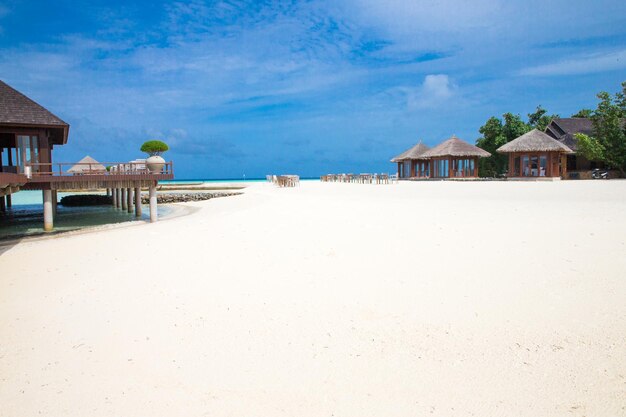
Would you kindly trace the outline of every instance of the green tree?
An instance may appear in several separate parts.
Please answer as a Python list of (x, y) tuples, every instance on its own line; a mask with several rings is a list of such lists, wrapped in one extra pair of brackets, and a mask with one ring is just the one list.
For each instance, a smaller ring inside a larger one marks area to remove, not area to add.
[(499, 147), (506, 143), (506, 138), (503, 133), (503, 128), (501, 120), (495, 117), (490, 117), (484, 125), (480, 127), (479, 131), (483, 136), (476, 141), (477, 146), (491, 153), (491, 156), (487, 158), (481, 158), (479, 161), (479, 176), (486, 177), (491, 177), (499, 175), (504, 171), (506, 162), (504, 156), (495, 152)]
[(535, 128), (539, 130), (544, 131), (552, 119), (560, 117), (558, 114), (551, 115), (547, 114), (547, 110), (543, 108), (540, 104), (533, 113), (528, 113), (528, 124), (531, 128)]
[(507, 159), (506, 155), (498, 154), (497, 149), (501, 146), (531, 130), (530, 126), (522, 120), (520, 116), (509, 113), (503, 114), (503, 121), (495, 117), (491, 117), (478, 131), (483, 135), (476, 142), (477, 146), (491, 153), (491, 156), (487, 158), (481, 158), (479, 162), (479, 176), (490, 177), (502, 175), (506, 171), (507, 165)]
[(589, 136), (582, 134), (576, 134), (578, 148), (578, 152), (590, 160), (602, 161), (608, 166), (619, 170), (623, 177), (626, 173), (626, 82), (622, 82), (622, 92), (617, 92), (613, 98), (608, 92), (601, 92), (596, 96), (600, 99), (597, 109), (590, 114), (593, 124), (593, 134)]
[(605, 162), (608, 166), (619, 170), (623, 177), (626, 173), (626, 125), (625, 121), (626, 115), (626, 81), (622, 83), (622, 91), (617, 93), (612, 97), (608, 92), (600, 92), (597, 96), (600, 101), (591, 118), (593, 123), (593, 138), (600, 144), (603, 149), (603, 154), (601, 160)]
[(576, 113), (571, 116), (571, 117), (576, 118), (589, 118), (592, 116), (593, 112), (593, 110), (589, 109), (581, 109)]
[(603, 161), (605, 158), (605, 149), (601, 143), (595, 138), (581, 133), (576, 133), (575, 135), (577, 142), (577, 152), (585, 157), (589, 160), (594, 161)]
[(504, 120), (503, 133), (506, 138), (505, 144), (532, 130), (532, 127), (521, 119), (520, 115), (515, 115), (511, 113), (505, 113), (503, 116)]
[(159, 140), (150, 140), (143, 143), (140, 149), (140, 151), (147, 153), (152, 156), (160, 155), (165, 152), (169, 149), (168, 145), (164, 142)]

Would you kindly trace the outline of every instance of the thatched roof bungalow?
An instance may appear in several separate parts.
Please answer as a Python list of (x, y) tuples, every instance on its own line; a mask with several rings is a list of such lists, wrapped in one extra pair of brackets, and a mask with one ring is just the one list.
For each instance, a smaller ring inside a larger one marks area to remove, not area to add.
[(398, 174), (399, 178), (422, 177), (428, 177), (428, 169), (429, 165), (426, 158), (422, 157), (423, 154), (430, 149), (427, 145), (423, 144), (421, 139), (417, 144), (399, 155), (391, 159), (391, 162), (398, 164)]
[(425, 152), (421, 156), (430, 160), (432, 178), (474, 178), (478, 177), (478, 159), (482, 157), (487, 157), (491, 155), (490, 153), (466, 142), (453, 135), (453, 136), (435, 147)]
[(423, 144), (421, 139), (417, 144), (405, 151), (399, 155), (391, 159), (391, 162), (398, 162), (406, 160), (415, 159), (424, 159), (420, 157), (422, 154), (430, 149), (427, 145)]
[(93, 158), (89, 156), (85, 156), (84, 158), (67, 170), (67, 172), (76, 175), (84, 174), (101, 173), (106, 172), (105, 166), (101, 164)]
[(533, 130), (498, 148), (496, 152), (509, 154), (509, 171), (508, 176), (513, 178), (536, 177), (550, 177), (554, 178), (566, 175), (566, 155), (574, 152), (567, 145), (536, 129)]

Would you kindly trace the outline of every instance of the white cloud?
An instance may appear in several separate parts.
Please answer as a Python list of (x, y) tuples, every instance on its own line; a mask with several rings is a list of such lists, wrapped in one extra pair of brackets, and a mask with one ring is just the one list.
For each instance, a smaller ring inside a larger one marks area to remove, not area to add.
[(626, 67), (626, 49), (620, 51), (583, 55), (562, 60), (552, 63), (525, 68), (519, 71), (517, 75), (532, 76), (550, 76), (565, 75), (588, 74), (622, 69)]
[(409, 109), (422, 108), (431, 108), (440, 106), (456, 95), (457, 86), (453, 84), (448, 75), (442, 74), (430, 74), (425, 77), (423, 83), (419, 88), (408, 91), (407, 100)]
[(618, 0), (597, 0), (593, 2), (577, 2), (574, 6), (570, 0), (520, 0), (439, 0), (435, 1), (421, 0), (336, 0), (338, 5), (334, 11), (339, 17), (353, 22), (364, 33), (370, 32), (393, 42), (387, 49), (399, 52), (433, 50), (462, 51), (463, 57), (453, 63), (460, 66), (489, 65), (503, 59), (513, 62), (509, 57), (533, 57), (529, 54), (537, 44), (566, 40), (623, 35), (624, 19), (626, 15), (626, 2)]

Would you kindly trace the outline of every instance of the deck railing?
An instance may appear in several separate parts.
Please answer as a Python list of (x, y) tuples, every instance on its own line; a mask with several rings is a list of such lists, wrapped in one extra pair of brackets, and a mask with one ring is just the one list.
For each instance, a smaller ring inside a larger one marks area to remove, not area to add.
[(150, 172), (143, 160), (138, 162), (105, 162), (91, 163), (87, 162), (83, 163), (27, 163), (24, 168), (24, 173), (27, 177), (56, 176), (76, 176), (99, 175), (136, 175), (140, 174), (147, 175), (173, 175), (173, 161), (166, 162), (160, 172)]

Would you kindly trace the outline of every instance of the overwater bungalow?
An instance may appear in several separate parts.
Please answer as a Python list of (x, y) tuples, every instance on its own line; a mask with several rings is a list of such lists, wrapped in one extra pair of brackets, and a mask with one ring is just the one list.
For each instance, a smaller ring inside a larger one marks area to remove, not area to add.
[(478, 178), (478, 159), (482, 157), (487, 157), (491, 155), (489, 152), (468, 143), (453, 135), (453, 136), (440, 144), (422, 154), (421, 157), (429, 160), (430, 166), (430, 178)]
[(498, 153), (508, 154), (509, 160), (509, 168), (507, 177), (512, 178), (565, 178), (567, 174), (567, 164), (566, 159), (568, 155), (574, 153), (571, 149), (563, 143), (536, 129), (533, 130), (511, 141), (497, 149)]
[(420, 140), (417, 144), (395, 157), (391, 159), (391, 162), (398, 164), (398, 178), (425, 178), (429, 177), (429, 168), (430, 166), (427, 158), (423, 158), (422, 154), (430, 149), (427, 145), (423, 144)]
[(148, 188), (150, 195), (150, 217), (153, 222), (157, 220), (156, 203), (156, 186), (159, 180), (173, 179), (173, 165), (170, 161), (159, 172), (151, 172), (142, 165), (127, 163), (106, 163), (119, 168), (110, 172), (105, 171), (95, 172), (90, 175), (75, 175), (76, 166), (85, 165), (81, 163), (53, 163), (53, 150), (55, 146), (63, 146), (67, 143), (70, 125), (43, 107), (0, 80), (0, 212), (12, 205), (11, 194), (22, 190), (41, 190), (43, 195), (44, 230), (49, 231), (53, 229), (53, 218), (57, 200), (57, 190), (107, 189), (112, 193), (114, 206), (132, 212), (134, 204), (135, 216), (141, 216), (141, 188)]

